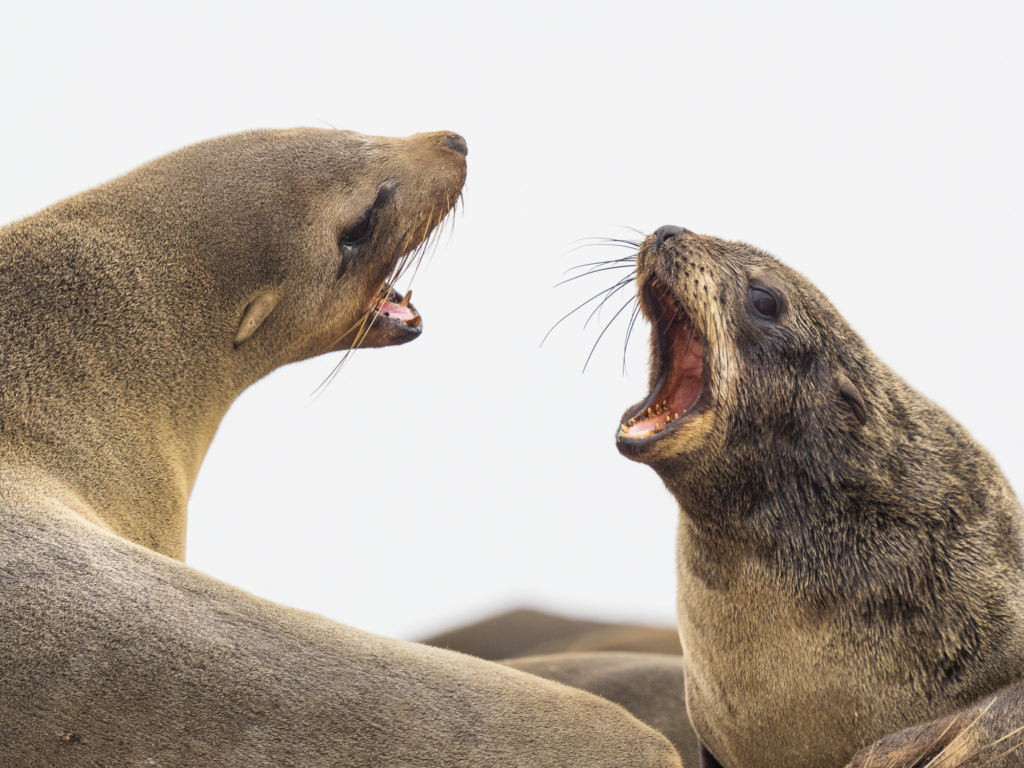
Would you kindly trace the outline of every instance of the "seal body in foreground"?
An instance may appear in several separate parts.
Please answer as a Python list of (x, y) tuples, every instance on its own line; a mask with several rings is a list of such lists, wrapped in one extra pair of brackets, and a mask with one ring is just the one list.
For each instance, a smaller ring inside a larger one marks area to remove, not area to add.
[(0, 613), (0, 764), (23, 766), (167, 765), (310, 766), (679, 766), (669, 743), (617, 706), (591, 695), (458, 653), (382, 638), (254, 597), (184, 566), (185, 508), (199, 465), (221, 418), (240, 391), (281, 365), (340, 348), (401, 343), (420, 333), (419, 315), (392, 283), (457, 200), (465, 177), (465, 141), (450, 132), (387, 140), (344, 131), (256, 131), (198, 144), (155, 161), (127, 175), (0, 229)]
[(625, 456), (652, 466), (679, 502), (678, 615), (683, 646), (688, 710), (695, 732), (722, 766), (841, 766), (859, 749), (897, 730), (953, 712), (1021, 678), (1024, 673), (1024, 549), (1021, 536), (1021, 506), (992, 458), (945, 412), (912, 389), (872, 354), (820, 291), (801, 275), (753, 247), (664, 226), (641, 243), (636, 261), (640, 306), (652, 325), (651, 392), (645, 400), (626, 411), (616, 443)]

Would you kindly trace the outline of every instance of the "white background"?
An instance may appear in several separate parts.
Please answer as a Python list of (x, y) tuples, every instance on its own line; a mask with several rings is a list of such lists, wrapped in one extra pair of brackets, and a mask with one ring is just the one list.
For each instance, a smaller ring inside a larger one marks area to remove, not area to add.
[(1024, 246), (1024, 5), (1018, 2), (702, 3), (361, 3), (18, 3), (5, 6), (0, 32), (0, 222), (12, 221), (187, 143), (254, 127), (335, 126), (391, 136), (448, 128), (466, 136), (470, 150), (465, 205), (451, 240), (413, 284), (426, 333), (409, 347), (361, 352), (319, 400), (311, 394), (337, 361), (330, 357), (281, 370), (248, 391), (227, 415), (202, 470), (190, 506), (188, 560), (196, 567), (259, 594), (383, 634), (413, 638), (520, 603), (607, 620), (673, 621), (675, 505), (652, 471), (618, 457), (613, 440), (621, 411), (645, 394), (645, 329), (630, 346), (628, 379), (620, 374), (624, 322), (610, 329), (584, 376), (581, 369), (599, 328), (574, 317), (538, 346), (558, 317), (613, 281), (595, 278), (576, 288), (553, 288), (563, 270), (582, 261), (619, 255), (605, 248), (570, 252), (579, 238), (628, 235), (669, 223), (763, 246), (814, 280), (888, 364), (965, 424), (993, 452), (1017, 489), (1024, 489), (1020, 333)]

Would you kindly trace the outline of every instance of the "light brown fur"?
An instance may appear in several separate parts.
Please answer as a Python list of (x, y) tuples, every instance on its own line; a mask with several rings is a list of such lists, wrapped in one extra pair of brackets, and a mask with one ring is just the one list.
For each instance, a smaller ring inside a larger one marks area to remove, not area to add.
[(593, 693), (621, 705), (639, 719), (667, 736), (680, 754), (686, 766), (699, 767), (698, 741), (686, 715), (684, 674), (681, 658), (677, 655), (653, 653), (613, 652), (566, 652), (505, 660), (505, 665)]
[[(240, 134), (192, 146), (0, 230), (0, 672), (0, 764), (24, 767), (161, 764), (167, 766), (679, 766), (678, 758), (666, 740), (619, 708), (597, 697), (461, 654), (382, 638), (254, 597), (184, 566), (186, 505), (199, 465), (222, 416), (240, 391), (281, 365), (352, 345), (390, 274), (453, 206), (465, 178), (464, 143), (448, 132), (385, 140), (347, 132), (301, 129)], [(402, 342), (402, 327), (364, 337), (366, 345)], [(369, 209), (377, 216), (372, 233), (356, 244), (357, 224)]]

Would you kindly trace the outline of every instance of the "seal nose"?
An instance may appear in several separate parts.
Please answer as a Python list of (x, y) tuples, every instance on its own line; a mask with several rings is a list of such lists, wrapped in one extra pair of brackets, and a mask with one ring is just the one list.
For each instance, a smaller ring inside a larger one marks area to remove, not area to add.
[(665, 225), (658, 228), (654, 233), (656, 240), (655, 244), (658, 248), (667, 240), (680, 233), (687, 233), (690, 231), (683, 228), (671, 225)]
[(466, 141), (461, 135), (453, 133), (446, 133), (444, 140), (444, 146), (465, 156), (468, 156), (468, 147)]

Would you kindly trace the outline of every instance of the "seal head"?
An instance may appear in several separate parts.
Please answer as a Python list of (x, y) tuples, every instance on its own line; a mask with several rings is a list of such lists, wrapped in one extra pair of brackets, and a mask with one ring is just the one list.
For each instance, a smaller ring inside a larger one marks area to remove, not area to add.
[(872, 378), (861, 353), (867, 349), (823, 295), (798, 274), (769, 255), (749, 246), (696, 235), (685, 229), (669, 226), (660, 229), (641, 244), (637, 260), (638, 299), (652, 327), (650, 395), (624, 413), (617, 447), (626, 457), (646, 463), (721, 449), (730, 427), (769, 430), (780, 420), (810, 416), (802, 407), (813, 405), (817, 417), (837, 429), (854, 433), (866, 423), (868, 413), (859, 389)]
[(204, 454), (230, 404), (247, 387), (280, 366), (336, 350), (405, 343), (422, 333), (421, 315), (394, 284), (415, 267), (425, 245), (458, 200), (466, 174), (465, 140), (449, 131), (402, 138), (371, 137), (348, 131), (305, 129), (256, 131), (224, 137), (184, 148), (0, 230), (0, 345), (6, 362), (0, 371), (0, 444), (7, 461), (47, 475), (46, 485), (66, 488), (71, 509), (105, 529), (169, 556), (184, 559), (186, 503)]

